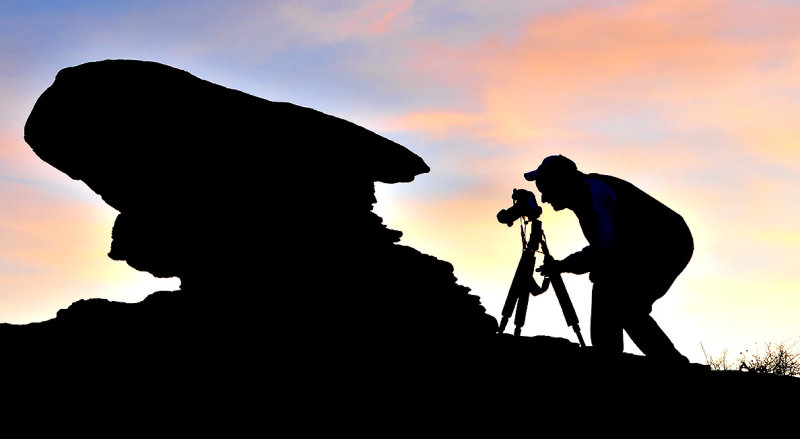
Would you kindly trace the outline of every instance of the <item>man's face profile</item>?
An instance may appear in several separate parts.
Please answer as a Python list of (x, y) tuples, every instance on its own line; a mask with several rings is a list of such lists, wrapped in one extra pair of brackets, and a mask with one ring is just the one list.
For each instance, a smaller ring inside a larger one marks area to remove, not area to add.
[(566, 200), (563, 188), (552, 178), (540, 178), (536, 180), (536, 185), (542, 196), (541, 199), (543, 203), (549, 203), (555, 211), (560, 211), (567, 207), (565, 202)]

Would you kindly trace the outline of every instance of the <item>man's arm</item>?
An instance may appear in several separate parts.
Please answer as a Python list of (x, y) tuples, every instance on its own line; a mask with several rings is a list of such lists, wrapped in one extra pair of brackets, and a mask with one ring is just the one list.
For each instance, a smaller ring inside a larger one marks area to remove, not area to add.
[(568, 272), (569, 273), (584, 274), (590, 271), (593, 265), (593, 261), (595, 257), (595, 252), (592, 246), (588, 246), (581, 250), (559, 261), (555, 260), (549, 263), (545, 262), (536, 271), (546, 276), (553, 274)]

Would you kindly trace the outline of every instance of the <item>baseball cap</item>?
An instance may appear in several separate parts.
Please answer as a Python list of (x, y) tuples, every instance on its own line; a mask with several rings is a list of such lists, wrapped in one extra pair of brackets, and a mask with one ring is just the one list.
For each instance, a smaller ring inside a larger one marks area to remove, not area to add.
[(543, 177), (568, 174), (577, 171), (577, 166), (573, 161), (561, 155), (552, 155), (545, 158), (537, 169), (524, 174), (524, 178), (528, 181), (534, 181)]

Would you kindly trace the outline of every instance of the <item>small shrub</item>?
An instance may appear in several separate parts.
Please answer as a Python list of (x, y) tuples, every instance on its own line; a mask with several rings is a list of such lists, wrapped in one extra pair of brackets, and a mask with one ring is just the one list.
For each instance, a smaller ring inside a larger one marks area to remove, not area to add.
[(758, 352), (758, 345), (754, 354), (747, 351), (740, 353), (738, 369), (743, 371), (759, 373), (769, 373), (782, 376), (800, 376), (800, 352), (796, 351), (797, 341), (787, 346), (786, 342), (776, 343), (765, 343), (765, 352), (761, 353)]
[(741, 352), (738, 358), (734, 361), (729, 360), (727, 349), (723, 350), (722, 354), (716, 358), (707, 354), (701, 343), (706, 363), (712, 370), (737, 370), (758, 373), (768, 373), (783, 376), (800, 377), (800, 351), (797, 350), (798, 342), (796, 341), (790, 344), (786, 342), (776, 343), (767, 342), (764, 347), (764, 351), (760, 353), (757, 345), (754, 353), (747, 350)]
[(719, 357), (715, 358), (707, 354), (701, 342), (701, 347), (703, 351), (705, 357), (706, 363), (710, 368), (712, 370), (736, 370), (736, 365), (732, 363), (728, 358), (728, 349), (723, 350), (721, 355)]

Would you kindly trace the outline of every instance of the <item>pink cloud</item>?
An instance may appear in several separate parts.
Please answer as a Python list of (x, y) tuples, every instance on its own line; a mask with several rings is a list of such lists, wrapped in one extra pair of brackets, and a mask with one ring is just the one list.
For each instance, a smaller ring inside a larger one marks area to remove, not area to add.
[(69, 179), (64, 174), (41, 161), (24, 141), (21, 127), (13, 129), (0, 130), (0, 174), (7, 178), (21, 179), (30, 181), (34, 180), (42, 182), (65, 181)]
[(413, 0), (376, 0), (359, 7), (340, 7), (323, 9), (303, 3), (289, 3), (281, 8), (282, 17), (292, 23), (294, 30), (301, 30), (303, 34), (311, 36), (316, 39), (331, 42), (340, 41), (353, 36), (365, 36), (386, 34), (402, 27), (407, 17), (407, 12), (413, 4)]
[(406, 0), (392, 1), (380, 0), (371, 3), (359, 10), (354, 15), (354, 20), (351, 24), (351, 33), (383, 34), (389, 32), (397, 23), (400, 16), (410, 8), (414, 0)]

